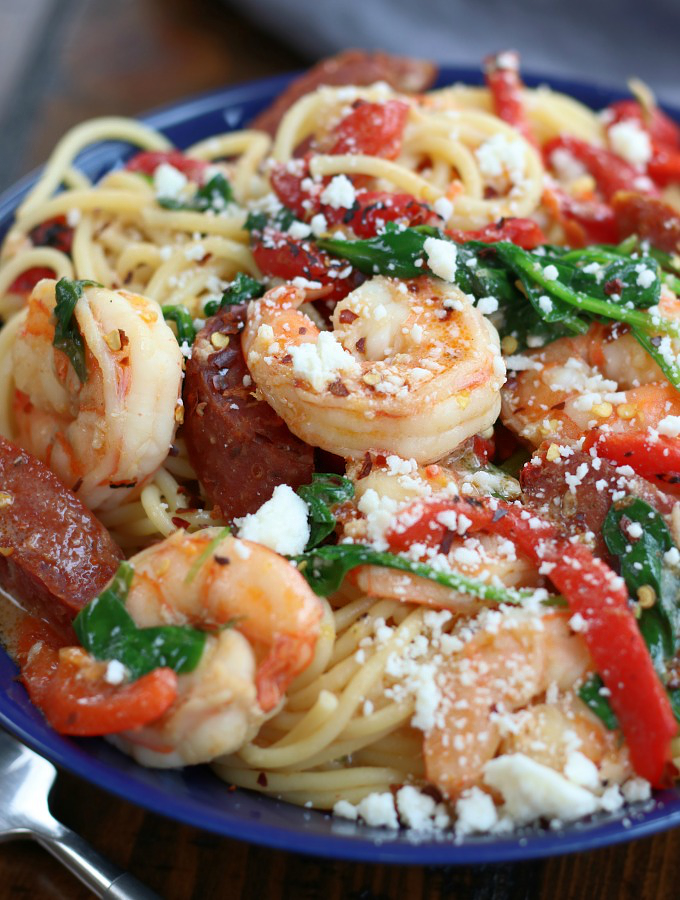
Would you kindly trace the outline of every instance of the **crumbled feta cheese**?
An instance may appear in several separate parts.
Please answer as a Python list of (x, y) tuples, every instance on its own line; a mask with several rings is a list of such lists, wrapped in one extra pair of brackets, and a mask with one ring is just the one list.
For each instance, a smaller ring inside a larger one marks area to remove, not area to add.
[(154, 191), (157, 197), (172, 199), (179, 199), (182, 191), (186, 185), (188, 180), (184, 174), (173, 166), (163, 161), (154, 171), (153, 176)]
[(501, 756), (487, 762), (484, 769), (484, 782), (501, 793), (504, 800), (504, 811), (516, 824), (523, 825), (541, 818), (558, 819), (565, 822), (574, 820), (595, 812), (598, 807), (598, 799), (593, 793), (570, 781), (563, 775), (551, 768), (535, 761), (520, 752)]
[(680, 436), (680, 416), (668, 415), (659, 422), (656, 429), (659, 434), (674, 438)]
[(428, 237), (423, 244), (427, 258), (428, 265), (433, 274), (449, 282), (454, 282), (457, 266), (457, 249), (454, 243), (452, 242), (432, 237)]
[(557, 267), (551, 264), (543, 268), (543, 274), (546, 279), (550, 281), (554, 281), (558, 279), (559, 273)]
[(331, 181), (321, 194), (320, 199), (322, 203), (330, 206), (334, 209), (338, 209), (342, 208), (351, 209), (356, 201), (356, 193), (353, 184), (346, 175), (342, 174), (333, 177)]
[(623, 120), (611, 126), (608, 132), (610, 146), (615, 153), (632, 165), (642, 166), (650, 161), (652, 154), (652, 149), (649, 135), (635, 120)]
[(456, 834), (461, 835), (476, 833), (486, 833), (491, 832), (498, 822), (497, 811), (493, 800), (489, 794), (476, 787), (472, 787), (462, 793), (456, 803), (455, 809), (457, 817), (455, 827)]
[(525, 143), (519, 139), (511, 139), (502, 133), (497, 133), (478, 147), (475, 152), (478, 162), (481, 174), (490, 178), (497, 178), (504, 175), (508, 177), (511, 182), (516, 184), (522, 181), (526, 167)]
[(319, 237), (328, 230), (328, 225), (326, 217), (321, 212), (312, 217), (310, 222), (311, 230), (315, 237)]
[(309, 224), (299, 221), (294, 221), (288, 228), (288, 234), (295, 239), (304, 239), (310, 236), (312, 229)]
[(599, 772), (597, 766), (587, 757), (581, 752), (577, 750), (573, 750), (569, 753), (564, 770), (564, 774), (568, 779), (576, 784), (591, 790), (597, 790), (600, 784)]
[(396, 795), (396, 804), (401, 820), (405, 826), (414, 830), (426, 832), (445, 828), (450, 824), (450, 819), (444, 804), (438, 803), (430, 796), (410, 785), (406, 785), (399, 790)]
[(567, 150), (563, 148), (556, 148), (550, 155), (550, 163), (560, 179), (567, 182), (573, 181), (581, 177), (588, 172), (585, 166), (578, 160)]
[(433, 204), (434, 211), (446, 222), (451, 217), (453, 210), (453, 205), (449, 199), (445, 197), (440, 197)]
[(553, 311), (553, 302), (551, 298), (546, 295), (541, 295), (538, 300), (538, 304), (542, 312), (547, 315)]
[(490, 315), (498, 310), (499, 304), (497, 299), (491, 296), (488, 296), (482, 297), (477, 301), (477, 307), (483, 315)]
[(292, 358), (293, 371), (307, 380), (313, 389), (318, 392), (322, 391), (342, 373), (356, 376), (360, 371), (360, 366), (353, 356), (337, 341), (332, 332), (322, 331), (315, 342), (309, 342), (290, 347), (288, 351)]
[(386, 827), (398, 830), (399, 824), (393, 796), (388, 792), (380, 794), (374, 792), (362, 799), (356, 806), (344, 800), (338, 801), (333, 808), (334, 815), (353, 820), (360, 818), (368, 825), (372, 827)]
[(104, 679), (108, 684), (115, 685), (121, 684), (125, 679), (127, 674), (127, 670), (124, 664), (115, 659), (108, 662), (104, 675)]
[(240, 538), (262, 544), (283, 555), (295, 555), (303, 552), (309, 538), (308, 506), (288, 485), (282, 484), (276, 487), (270, 500), (266, 501), (256, 512), (235, 520)]
[(651, 795), (651, 786), (649, 782), (640, 777), (632, 777), (625, 782), (622, 787), (622, 792), (625, 802), (630, 803), (642, 802), (649, 799)]

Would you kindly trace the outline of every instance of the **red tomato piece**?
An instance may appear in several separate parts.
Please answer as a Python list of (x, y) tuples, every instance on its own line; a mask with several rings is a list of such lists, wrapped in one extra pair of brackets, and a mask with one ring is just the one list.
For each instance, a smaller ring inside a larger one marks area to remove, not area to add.
[(547, 243), (547, 240), (538, 224), (531, 219), (519, 218), (506, 218), (477, 230), (468, 231), (458, 230), (446, 230), (446, 234), (458, 243), (474, 240), (489, 243), (493, 243), (501, 241), (509, 241), (526, 250), (534, 250), (537, 246)]
[(163, 163), (169, 164), (181, 172), (191, 181), (201, 183), (205, 170), (209, 164), (205, 161), (189, 157), (177, 150), (169, 151), (143, 151), (133, 156), (126, 164), (126, 169), (135, 172), (149, 176), (153, 175), (157, 167)]
[(484, 70), (485, 80), (492, 96), (494, 111), (497, 116), (511, 125), (530, 143), (535, 144), (535, 140), (532, 134), (523, 99), (524, 86), (519, 73), (519, 55), (512, 51), (505, 51), (494, 56), (487, 57), (484, 64)]
[(382, 157), (388, 159), (394, 159), (400, 152), (403, 132), (409, 109), (407, 104), (398, 100), (392, 100), (382, 103), (358, 101), (353, 110), (334, 128), (335, 140), (330, 151), (333, 154), (363, 154)]
[(585, 167), (595, 180), (598, 189), (606, 200), (610, 200), (617, 191), (635, 189), (647, 194), (655, 195), (656, 189), (649, 179), (644, 180), (639, 170), (611, 151), (593, 145), (571, 135), (561, 135), (550, 140), (544, 145), (543, 152), (548, 163), (553, 152), (558, 149), (566, 150)]
[(67, 654), (60, 654), (61, 642), (56, 632), (40, 620), (27, 617), (23, 624), (19, 642), (18, 655), (22, 670), (21, 678), (33, 703), (41, 709), (50, 725), (59, 733), (77, 736), (97, 736), (138, 728), (157, 719), (171, 706), (177, 695), (177, 674), (169, 668), (158, 668), (133, 682), (116, 685), (107, 683), (101, 674), (105, 669), (100, 662), (82, 666)]
[(23, 295), (29, 295), (38, 282), (45, 278), (54, 278), (55, 274), (54, 270), (46, 267), (32, 267), (20, 274), (12, 283), (8, 288), (8, 292)]
[(369, 238), (375, 236), (387, 222), (398, 222), (407, 226), (415, 226), (423, 224), (438, 224), (441, 220), (428, 205), (417, 201), (411, 194), (393, 194), (386, 191), (357, 191), (355, 205), (350, 209), (335, 209), (329, 206), (322, 205), (320, 209), (330, 226), (341, 224), (350, 228), (358, 238)]
[(680, 445), (678, 441), (661, 435), (654, 440), (645, 432), (607, 432), (603, 433), (591, 432), (583, 443), (584, 450), (588, 450), (593, 446), (597, 446), (597, 454), (619, 466), (628, 465), (639, 475), (666, 492), (680, 495)]
[(347, 267), (345, 261), (333, 258), (310, 242), (297, 240), (284, 233), (267, 228), (260, 239), (253, 246), (253, 256), (263, 274), (291, 281), (298, 276), (320, 284), (324, 299), (337, 302), (348, 294), (364, 280), (364, 276), (354, 270), (344, 277), (338, 277)]

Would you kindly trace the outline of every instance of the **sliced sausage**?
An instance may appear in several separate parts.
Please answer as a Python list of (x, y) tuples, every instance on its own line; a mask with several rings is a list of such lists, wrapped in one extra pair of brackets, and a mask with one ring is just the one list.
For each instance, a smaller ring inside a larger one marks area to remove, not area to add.
[(520, 483), (525, 503), (558, 523), (568, 534), (575, 535), (591, 531), (594, 535), (594, 551), (605, 559), (609, 556), (602, 534), (602, 526), (613, 501), (613, 496), (623, 491), (644, 500), (664, 515), (669, 516), (677, 499), (657, 489), (654, 485), (637, 475), (621, 474), (621, 468), (601, 458), (595, 460), (585, 451), (575, 449), (572, 455), (551, 461), (547, 459), (545, 450), (536, 455), (542, 462), (538, 465), (527, 463), (520, 472)]
[(285, 483), (295, 488), (311, 481), (313, 469), (313, 449), (292, 434), (283, 421), (265, 401), (257, 398), (241, 348), (240, 334), (245, 324), (246, 304), (224, 308), (208, 321), (195, 340), (191, 357), (187, 362), (184, 386), (184, 432), (190, 459), (207, 494), (228, 520), (256, 511), (262, 503), (269, 499), (277, 485)]
[(0, 436), (0, 584), (32, 613), (45, 618), (60, 629), (67, 628), (74, 616), (103, 589), (115, 572), (123, 555), (105, 528), (82, 502), (57, 477), (45, 464)]
[(281, 95), (251, 123), (251, 127), (265, 131), (273, 135), (287, 110), (301, 97), (322, 85), (337, 86), (348, 85), (367, 86), (379, 81), (386, 82), (398, 91), (405, 93), (419, 93), (430, 87), (435, 81), (438, 69), (433, 63), (412, 58), (395, 56), (382, 52), (369, 52), (361, 50), (347, 50), (337, 55), (321, 61), (291, 83)]

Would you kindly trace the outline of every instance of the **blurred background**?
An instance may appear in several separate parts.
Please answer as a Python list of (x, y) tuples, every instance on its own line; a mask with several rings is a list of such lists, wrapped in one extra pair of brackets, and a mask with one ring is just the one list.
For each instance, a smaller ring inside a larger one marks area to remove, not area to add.
[(417, 55), (446, 63), (478, 67), (484, 54), (509, 47), (521, 51), (524, 70), (596, 81), (620, 87), (633, 74), (648, 82), (662, 100), (680, 103), (677, 50), (680, 27), (680, 0), (525, 0), (113, 0), (0, 0), (0, 190), (45, 158), (57, 139), (68, 127), (89, 116), (108, 114), (133, 115), (190, 94), (253, 78), (297, 69), (320, 57), (353, 46)]

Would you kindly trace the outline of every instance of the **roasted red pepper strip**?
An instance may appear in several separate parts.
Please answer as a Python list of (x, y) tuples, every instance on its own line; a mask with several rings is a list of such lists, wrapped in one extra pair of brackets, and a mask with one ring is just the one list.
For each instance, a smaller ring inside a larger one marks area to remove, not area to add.
[(649, 194), (655, 194), (656, 190), (650, 180), (641, 174), (639, 170), (611, 151), (595, 146), (578, 138), (568, 135), (561, 135), (550, 140), (543, 146), (543, 152), (548, 164), (553, 151), (560, 149), (565, 150), (583, 165), (593, 177), (599, 190), (606, 200), (610, 200), (617, 191), (634, 189)]
[(43, 621), (28, 616), (22, 624), (17, 655), (21, 666), (21, 678), (33, 703), (41, 709), (50, 725), (59, 733), (77, 736), (98, 736), (138, 728), (157, 719), (171, 706), (177, 695), (177, 674), (169, 668), (158, 668), (133, 682), (117, 685), (108, 684), (99, 674), (102, 664), (94, 662), (92, 670), (80, 666), (66, 655), (60, 655), (61, 642), (57, 634)]
[(504, 121), (513, 126), (530, 143), (535, 144), (535, 140), (532, 134), (524, 103), (523, 94), (524, 86), (519, 73), (519, 55), (513, 51), (505, 51), (494, 56), (487, 57), (484, 64), (485, 81), (491, 93), (495, 114)]
[(32, 267), (20, 274), (12, 283), (8, 289), (8, 293), (24, 295), (29, 295), (38, 282), (45, 278), (54, 278), (55, 274), (54, 270), (47, 267)]
[(347, 265), (345, 261), (333, 258), (310, 242), (297, 240), (282, 232), (267, 228), (261, 238), (257, 239), (252, 248), (254, 259), (263, 274), (291, 281), (298, 276), (313, 282), (318, 282), (323, 290), (323, 298), (327, 300), (338, 301), (349, 293), (364, 280), (364, 276), (352, 270), (343, 278), (337, 276), (346, 271)]
[(126, 164), (126, 169), (146, 175), (152, 176), (158, 166), (164, 163), (172, 166), (184, 174), (189, 179), (200, 184), (204, 173), (208, 165), (205, 161), (189, 157), (177, 150), (170, 151), (143, 151), (133, 156)]
[(362, 154), (390, 159), (396, 158), (400, 152), (403, 132), (409, 110), (408, 105), (402, 101), (390, 100), (383, 103), (358, 101), (354, 109), (340, 121), (333, 131), (334, 141), (330, 153), (335, 155), (344, 154)]
[(652, 157), (647, 166), (647, 171), (652, 180), (661, 186), (680, 181), (680, 127), (673, 120), (657, 107), (645, 111), (636, 100), (625, 100), (612, 104), (608, 109), (610, 116), (608, 128), (623, 121), (632, 121), (649, 134), (652, 147)]
[(656, 786), (663, 786), (670, 760), (670, 742), (677, 732), (677, 726), (668, 697), (654, 668), (646, 646), (628, 602), (628, 593), (624, 583), (605, 563), (595, 557), (585, 545), (572, 542), (557, 532), (555, 526), (517, 505), (494, 500), (434, 499), (415, 502), (402, 513), (386, 536), (391, 551), (404, 550), (416, 541), (439, 547), (447, 528), (438, 522), (438, 515), (444, 511), (466, 516), (470, 523), (467, 533), (483, 530), (510, 539), (521, 553), (535, 565), (549, 563), (551, 567), (549, 578), (565, 597), (573, 613), (579, 613), (588, 623), (583, 635), (596, 668), (610, 692), (610, 701), (626, 739), (635, 771)]
[(547, 243), (547, 240), (538, 224), (532, 220), (523, 218), (506, 218), (477, 230), (467, 231), (446, 229), (446, 234), (459, 244), (468, 241), (479, 241), (487, 243), (494, 243), (500, 241), (509, 241), (526, 250), (532, 250), (541, 245)]
[(583, 449), (588, 450), (595, 445), (598, 455), (620, 466), (628, 465), (638, 474), (666, 492), (680, 494), (680, 445), (678, 441), (661, 435), (653, 439), (648, 432), (629, 433), (623, 432), (591, 432), (584, 441)]
[(594, 198), (582, 199), (574, 198), (554, 185), (544, 189), (543, 201), (553, 218), (561, 224), (564, 229), (568, 245), (574, 247), (585, 246), (591, 243), (613, 243), (617, 241), (618, 229), (615, 213), (610, 205)]

